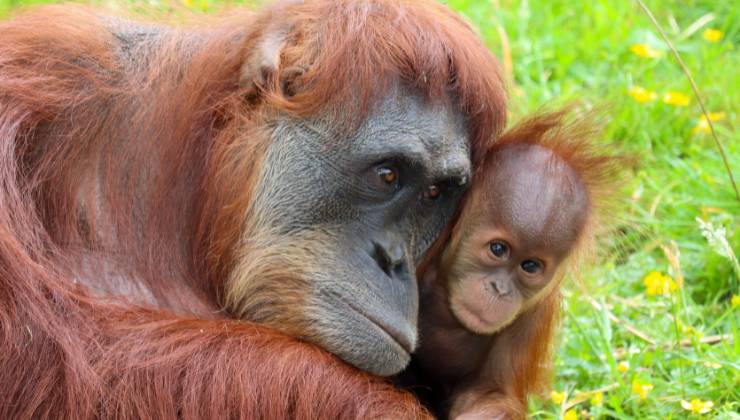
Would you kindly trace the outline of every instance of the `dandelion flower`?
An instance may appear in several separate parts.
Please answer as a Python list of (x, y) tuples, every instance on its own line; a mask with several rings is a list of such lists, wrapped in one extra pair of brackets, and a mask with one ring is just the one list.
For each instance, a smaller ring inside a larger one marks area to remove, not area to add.
[(740, 295), (733, 295), (731, 299), (731, 304), (732, 308), (735, 308), (740, 307)]
[(629, 96), (630, 96), (636, 101), (640, 103), (644, 103), (652, 101), (657, 98), (657, 92), (651, 91), (639, 86), (632, 86), (628, 91)]
[(577, 420), (578, 418), (578, 416), (574, 409), (568, 409), (563, 415), (562, 419), (565, 420)]
[(653, 271), (644, 276), (643, 282), (646, 288), (646, 294), (649, 296), (655, 296), (667, 294), (678, 290), (679, 286), (671, 277), (655, 271)]
[(704, 39), (712, 43), (717, 42), (723, 37), (723, 32), (719, 30), (711, 28), (707, 28), (702, 34)]
[(685, 410), (689, 411), (693, 414), (703, 414), (707, 413), (711, 410), (713, 406), (713, 402), (709, 400), (705, 401), (702, 401), (698, 399), (694, 399), (689, 402), (681, 399), (681, 405)]
[(663, 102), (669, 105), (684, 107), (689, 105), (690, 101), (690, 98), (682, 93), (673, 91), (667, 91), (663, 97)]
[[(706, 115), (702, 114), (699, 119), (696, 125), (692, 130), (692, 133), (695, 134), (699, 132), (706, 133), (710, 133), (710, 128), (708, 120)], [(725, 118), (725, 112), (708, 112), (709, 117), (709, 121), (716, 122), (714, 121), (719, 121)]]
[(564, 392), (551, 391), (550, 395), (551, 399), (555, 404), (559, 405), (563, 403), (565, 401), (566, 397), (566, 393)]
[(661, 56), (662, 52), (654, 49), (650, 45), (646, 44), (634, 44), (630, 46), (630, 50), (636, 55), (642, 58), (656, 58)]
[(630, 367), (630, 366), (629, 362), (625, 361), (621, 361), (623, 362), (619, 362), (617, 366), (617, 370), (622, 373), (624, 373), (628, 371)]
[(650, 392), (653, 388), (653, 385), (648, 383), (643, 383), (635, 379), (632, 383), (632, 392), (638, 395), (640, 400), (645, 400)]
[(603, 404), (604, 398), (604, 396), (602, 392), (597, 392), (590, 398), (590, 403), (595, 406), (599, 406)]

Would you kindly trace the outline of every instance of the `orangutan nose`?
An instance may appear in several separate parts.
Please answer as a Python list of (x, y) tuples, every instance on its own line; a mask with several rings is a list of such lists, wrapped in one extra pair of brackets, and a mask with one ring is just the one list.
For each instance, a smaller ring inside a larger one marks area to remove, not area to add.
[(409, 271), (406, 268), (406, 259), (402, 243), (400, 241), (388, 240), (375, 242), (374, 257), (379, 266), (389, 277), (396, 278), (405, 278)]
[(490, 281), (491, 288), (494, 295), (501, 297), (507, 297), (511, 294), (513, 289), (511, 283), (508, 279), (499, 277), (495, 277), (494, 279)]

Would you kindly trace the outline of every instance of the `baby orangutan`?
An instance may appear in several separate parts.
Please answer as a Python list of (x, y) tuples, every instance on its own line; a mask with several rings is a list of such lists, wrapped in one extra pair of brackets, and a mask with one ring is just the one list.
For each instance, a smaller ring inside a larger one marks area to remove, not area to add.
[(421, 346), (409, 369), (415, 380), (434, 395), (419, 395), (438, 416), (460, 419), (525, 418), (527, 395), (536, 390), (546, 376), (548, 353), (559, 304), (559, 287), (563, 264), (589, 234), (597, 197), (614, 173), (615, 158), (599, 153), (578, 126), (564, 123), (564, 112), (537, 116), (509, 130), (492, 147), (474, 178), (458, 219), (430, 252), (420, 268), (420, 312)]

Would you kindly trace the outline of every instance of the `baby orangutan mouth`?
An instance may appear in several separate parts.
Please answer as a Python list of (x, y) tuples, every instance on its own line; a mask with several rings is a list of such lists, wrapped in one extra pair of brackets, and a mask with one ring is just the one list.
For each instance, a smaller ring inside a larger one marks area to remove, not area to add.
[(487, 335), (497, 332), (513, 321), (523, 301), (520, 295), (513, 293), (513, 289), (509, 288), (505, 290), (496, 286), (497, 281), (488, 277), (482, 277), (450, 285), (451, 289), (450, 298), (450, 308), (455, 317), (465, 328), (478, 334)]

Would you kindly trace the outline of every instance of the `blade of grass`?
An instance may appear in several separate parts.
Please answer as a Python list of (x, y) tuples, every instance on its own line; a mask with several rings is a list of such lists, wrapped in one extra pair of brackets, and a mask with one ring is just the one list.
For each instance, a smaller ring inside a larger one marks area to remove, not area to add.
[(716, 133), (715, 129), (698, 88), (692, 76), (690, 71), (680, 56), (680, 55), (646, 4), (641, 0), (636, 0), (661, 36), (677, 61), (683, 72), (689, 81), (694, 94), (705, 117), (709, 126), (711, 133), (722, 159), (732, 187), (735, 193), (737, 200), (740, 201), (740, 192), (736, 184), (725, 150)]

